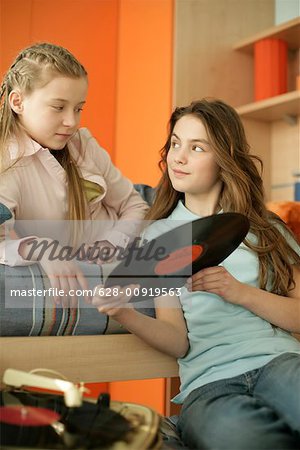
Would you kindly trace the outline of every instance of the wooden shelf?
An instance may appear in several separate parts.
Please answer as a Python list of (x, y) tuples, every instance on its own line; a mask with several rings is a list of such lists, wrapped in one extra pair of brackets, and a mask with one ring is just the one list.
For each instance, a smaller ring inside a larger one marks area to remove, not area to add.
[(300, 91), (298, 90), (284, 94), (274, 97), (259, 101), (236, 108), (237, 111), (242, 118), (246, 118), (264, 121), (268, 122), (285, 119), (289, 120), (292, 116), (300, 116)]
[(233, 48), (235, 50), (239, 50), (248, 53), (253, 53), (253, 47), (254, 43), (262, 39), (267, 38), (277, 38), (282, 39), (286, 41), (290, 49), (299, 49), (300, 41), (300, 17), (296, 18), (286, 22), (270, 28), (262, 32), (256, 34), (249, 38), (244, 39), (238, 42)]

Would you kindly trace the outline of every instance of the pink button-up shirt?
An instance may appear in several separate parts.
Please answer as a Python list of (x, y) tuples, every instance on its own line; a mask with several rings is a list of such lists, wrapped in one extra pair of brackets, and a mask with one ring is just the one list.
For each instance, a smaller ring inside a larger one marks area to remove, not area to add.
[[(36, 142), (28, 138), (24, 146), (24, 153), (20, 161), (12, 168), (0, 175), (0, 202), (12, 212), (12, 219), (0, 225), (0, 263), (12, 266), (32, 264), (32, 261), (26, 261), (19, 255), (18, 250), (20, 243), (23, 239), (8, 240), (7, 235), (7, 229), (12, 228), (16, 220), (45, 221), (53, 220), (58, 221), (66, 220), (67, 214), (67, 181), (65, 171), (48, 149), (42, 147)], [(135, 190), (131, 181), (124, 177), (118, 169), (112, 164), (109, 154), (103, 149), (98, 144), (87, 129), (82, 128), (68, 141), (68, 148), (77, 164), (83, 179), (91, 181), (102, 187), (102, 193), (88, 203), (87, 219), (92, 219), (97, 224), (114, 224), (113, 229), (104, 235), (99, 232), (99, 227), (95, 225), (93, 232), (89, 236), (89, 243), (98, 240), (106, 239), (115, 245), (126, 246), (130, 238), (135, 224), (143, 218), (148, 207)], [(18, 157), (19, 149), (17, 142), (12, 142), (9, 148), (10, 157), (12, 161)]]

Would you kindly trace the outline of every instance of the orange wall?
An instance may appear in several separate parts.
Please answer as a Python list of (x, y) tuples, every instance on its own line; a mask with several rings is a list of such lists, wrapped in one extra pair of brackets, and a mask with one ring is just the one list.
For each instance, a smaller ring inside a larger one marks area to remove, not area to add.
[(90, 85), (86, 108), (83, 115), (82, 125), (87, 126), (98, 139), (100, 143), (112, 153), (114, 148), (115, 124), (117, 61), (117, 36), (119, 0), (0, 0), (2, 13), (1, 30), (1, 64), (0, 69), (2, 75), (20, 49), (36, 41), (49, 41), (64, 46), (74, 53), (86, 68), (89, 74)]
[(118, 47), (117, 96), (116, 151), (116, 164), (129, 178), (136, 182), (156, 185), (160, 174), (157, 165), (159, 158), (159, 151), (166, 141), (166, 125), (169, 119), (172, 106), (173, 23), (173, 0), (121, 0), (120, 5)]
[[(18, 51), (36, 41), (49, 41), (66, 47), (73, 52), (84, 65), (89, 73), (90, 85), (87, 104), (83, 116), (82, 125), (87, 126), (97, 138), (101, 145), (109, 151), (114, 161), (121, 171), (133, 181), (155, 185), (159, 177), (157, 166), (159, 149), (163, 146), (166, 136), (166, 124), (169, 118), (172, 106), (173, 0), (0, 0), (1, 15), (0, 68), (1, 75), (5, 72)], [(109, 388), (113, 399), (144, 403), (163, 413), (165, 381), (160, 379), (132, 382), (111, 383)], [(91, 386), (94, 393), (106, 388), (105, 384)]]

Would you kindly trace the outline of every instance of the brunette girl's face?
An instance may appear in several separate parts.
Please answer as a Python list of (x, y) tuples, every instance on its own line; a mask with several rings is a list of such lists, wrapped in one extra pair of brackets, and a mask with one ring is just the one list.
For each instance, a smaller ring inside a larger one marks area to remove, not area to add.
[(175, 124), (171, 138), (171, 143), (167, 158), (168, 173), (174, 189), (179, 192), (185, 193), (185, 199), (192, 197), (205, 199), (206, 196), (210, 198), (219, 196), (222, 184), (219, 175), (220, 170), (215, 160), (215, 154), (210, 144), (206, 130), (201, 120), (193, 115), (185, 115), (178, 120)]
[(86, 78), (73, 78), (62, 76), (56, 76), (43, 87), (34, 89), (29, 95), (23, 95), (18, 92), (12, 92), (10, 96), (10, 103), (12, 108), (16, 113), (21, 124), (29, 136), (43, 147), (55, 150), (63, 149), (70, 138), (76, 131), (79, 125), (81, 113), (87, 94), (87, 82)]

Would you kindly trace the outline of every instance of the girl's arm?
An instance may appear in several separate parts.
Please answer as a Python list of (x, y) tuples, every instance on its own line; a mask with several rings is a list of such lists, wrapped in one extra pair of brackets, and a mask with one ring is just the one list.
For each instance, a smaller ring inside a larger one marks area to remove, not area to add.
[(287, 297), (271, 293), (266, 291), (246, 284), (239, 281), (235, 278), (222, 266), (217, 266), (204, 269), (195, 274), (188, 283), (188, 289), (195, 291), (201, 290), (216, 294), (220, 296), (225, 300), (231, 303), (239, 305), (245, 308), (274, 325), (282, 328), (288, 331), (300, 333), (300, 267), (293, 266), (293, 271), (295, 283), (295, 288), (289, 292)]
[(299, 333), (300, 331), (300, 268), (293, 265), (293, 275), (295, 282), (295, 288), (289, 292), (287, 297), (278, 295), (259, 289), (247, 286), (250, 289), (245, 289), (244, 295), (241, 296), (241, 306), (243, 306), (274, 325), (278, 326), (288, 331)]
[(155, 299), (156, 318), (149, 317), (137, 311), (132, 305), (128, 303), (129, 297), (120, 295), (119, 297), (110, 298), (104, 297), (95, 297), (93, 303), (98, 306), (99, 311), (113, 317), (129, 331), (136, 335), (155, 348), (161, 351), (177, 358), (182, 357), (187, 353), (189, 346), (187, 335), (187, 330), (180, 303), (177, 297), (165, 296)]
[(77, 296), (74, 294), (79, 290), (85, 292), (84, 298), (89, 304), (91, 300), (87, 293), (89, 288), (87, 280), (76, 262), (76, 257), (70, 260), (66, 260), (58, 256), (62, 248), (57, 241), (50, 239), (33, 237), (21, 242), (19, 252), (23, 259), (33, 262), (38, 262), (48, 277), (50, 284), (53, 289), (53, 301), (57, 304), (66, 307), (77, 308)]
[(89, 167), (92, 172), (96, 171), (101, 174), (104, 179), (107, 186), (107, 191), (105, 196), (103, 199), (103, 203), (112, 208), (117, 212), (119, 219), (124, 219), (132, 221), (138, 219), (143, 219), (146, 212), (149, 208), (147, 204), (135, 190), (132, 182), (120, 172), (120, 171), (112, 162), (109, 154), (100, 146), (95, 138), (90, 134), (89, 130), (82, 128), (80, 132), (82, 144), (85, 148), (85, 164)]

